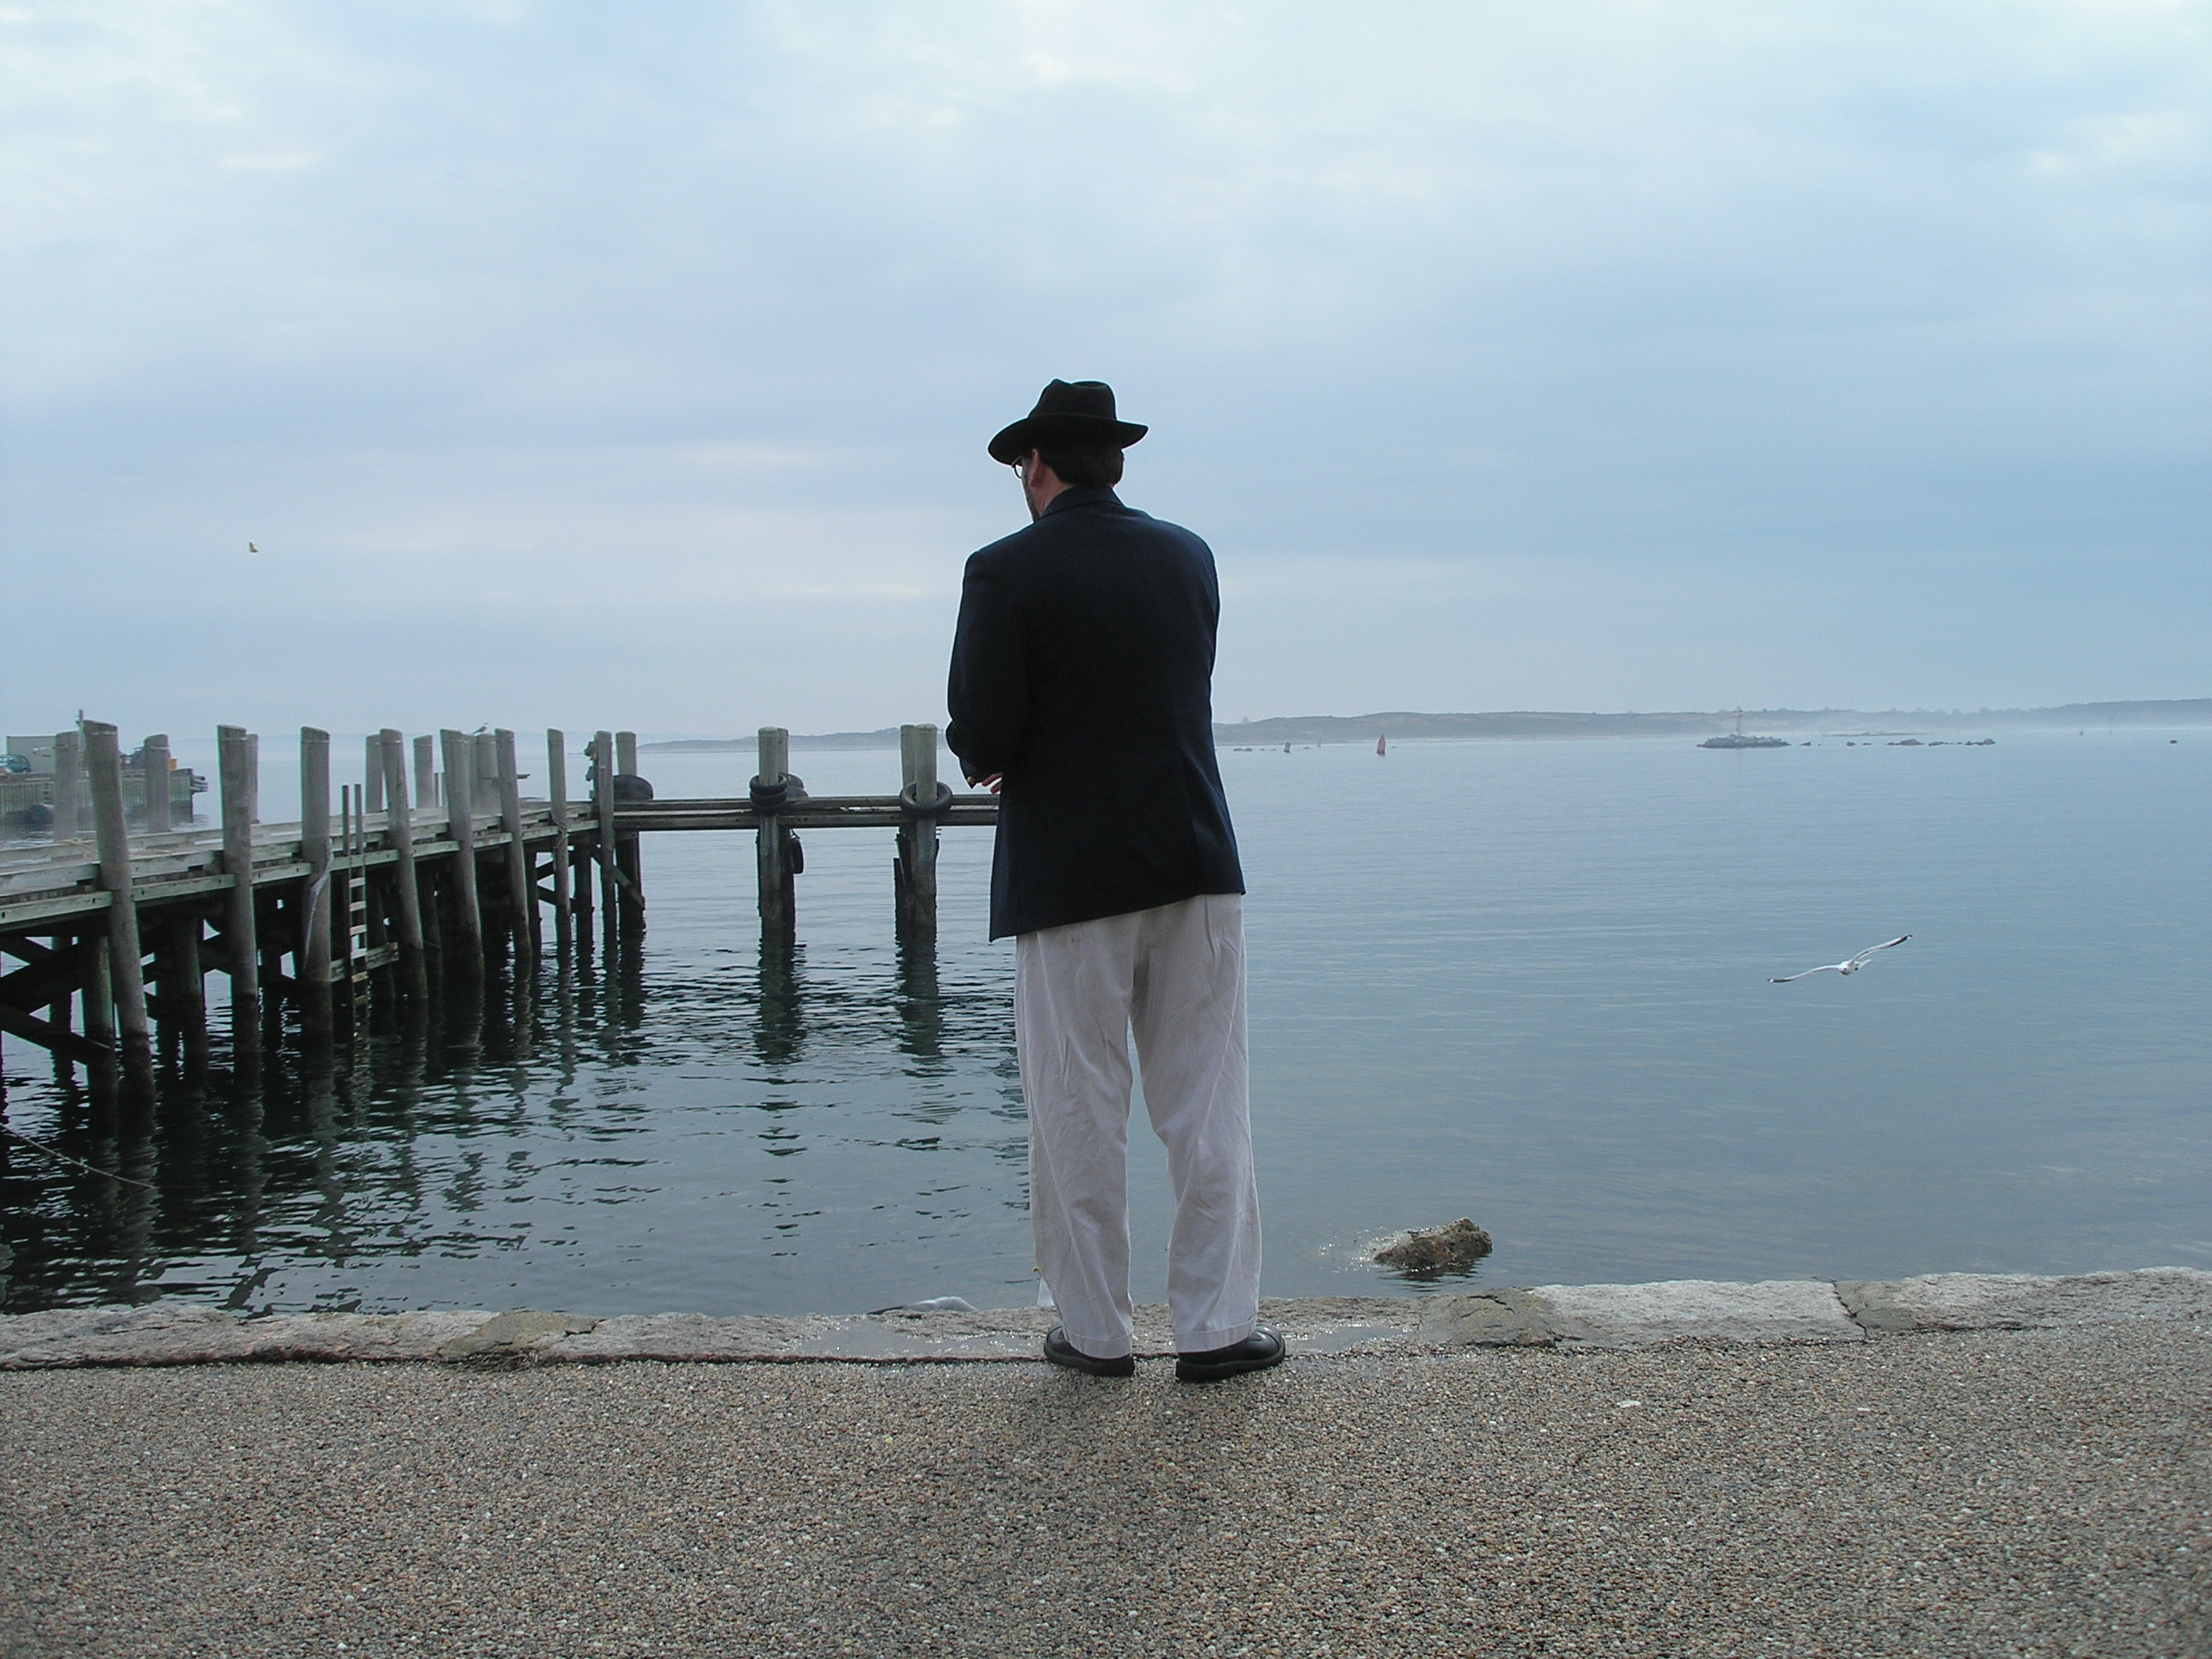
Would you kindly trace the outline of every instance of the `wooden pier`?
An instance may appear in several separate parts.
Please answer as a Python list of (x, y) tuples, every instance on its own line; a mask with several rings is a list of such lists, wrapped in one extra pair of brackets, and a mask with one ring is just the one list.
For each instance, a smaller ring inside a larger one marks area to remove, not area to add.
[[(901, 728), (902, 789), (884, 796), (811, 797), (789, 769), (787, 732), (763, 727), (749, 793), (732, 799), (656, 800), (637, 772), (635, 735), (600, 731), (589, 741), (589, 798), (570, 799), (565, 733), (545, 732), (547, 798), (523, 797), (519, 745), (513, 732), (407, 736), (388, 729), (367, 739), (363, 784), (331, 790), (328, 732), (301, 729), (299, 819), (263, 822), (258, 799), (258, 738), (236, 726), (218, 728), (219, 821), (173, 829), (167, 788), (126, 775), (116, 727), (88, 721), (55, 739), (54, 838), (0, 845), (0, 1033), (46, 1048), (61, 1066), (85, 1066), (93, 1081), (150, 1091), (158, 1060), (203, 1065), (209, 1049), (204, 976), (228, 975), (233, 1065), (250, 1073), (291, 1010), (309, 1041), (349, 1040), (379, 1007), (421, 1006), (440, 985), (478, 983), (489, 965), (535, 972), (550, 910), (556, 957), (611, 951), (642, 938), (647, 921), (642, 836), (669, 831), (746, 831), (756, 836), (759, 913), (764, 941), (793, 939), (805, 830), (866, 828), (895, 831), (892, 912), (902, 940), (934, 940), (938, 836), (943, 826), (995, 824), (995, 797), (957, 794), (938, 780), (935, 726)], [(148, 744), (166, 769), (167, 741)]]

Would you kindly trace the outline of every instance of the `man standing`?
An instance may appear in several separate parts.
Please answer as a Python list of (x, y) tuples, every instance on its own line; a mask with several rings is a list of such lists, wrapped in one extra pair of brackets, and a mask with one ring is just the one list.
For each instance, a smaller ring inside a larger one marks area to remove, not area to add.
[(1182, 1380), (1212, 1381), (1279, 1363), (1282, 1339), (1256, 1326), (1261, 1232), (1249, 1133), (1241, 870), (1213, 748), (1210, 697), (1219, 596), (1211, 551), (1196, 535), (1124, 506), (1115, 495), (1126, 449), (1147, 429), (1117, 419), (1109, 386), (1054, 380), (1029, 416), (996, 434), (988, 453), (1018, 471), (1033, 523), (969, 557), (950, 676), (948, 741), (969, 781), (1000, 795), (991, 896), (990, 937), (1017, 939), (1017, 1048), (1030, 1124), (1031, 1207), (1038, 1264), (1063, 1322), (1046, 1337), (1046, 1359), (1101, 1376), (1133, 1374), (1126, 1182), (1133, 1032), (1151, 1124), (1165, 1146), (1176, 1206), (1167, 1282)]

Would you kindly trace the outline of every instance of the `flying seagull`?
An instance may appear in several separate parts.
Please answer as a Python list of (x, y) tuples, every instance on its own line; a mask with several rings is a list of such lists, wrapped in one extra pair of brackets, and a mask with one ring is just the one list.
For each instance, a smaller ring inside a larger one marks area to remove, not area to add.
[(250, 539), (248, 545), (249, 553), (258, 555), (258, 550), (257, 545)]
[(1844, 962), (1833, 964), (1825, 964), (1790, 975), (1770, 979), (1771, 983), (1786, 983), (1824, 971), (1835, 971), (1843, 975), (1849, 975), (1859, 970), (1878, 951), (1891, 948), (1905, 942), (1911, 935), (1898, 937), (1869, 948)]

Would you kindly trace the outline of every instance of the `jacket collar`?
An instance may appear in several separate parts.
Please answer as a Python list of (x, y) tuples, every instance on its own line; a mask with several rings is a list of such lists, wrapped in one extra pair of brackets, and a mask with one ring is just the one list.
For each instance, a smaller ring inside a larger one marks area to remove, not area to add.
[(1042, 516), (1048, 517), (1066, 508), (1093, 505), (1106, 505), (1119, 508), (1123, 506), (1114, 490), (1107, 488), (1070, 487), (1054, 498), (1045, 507)]

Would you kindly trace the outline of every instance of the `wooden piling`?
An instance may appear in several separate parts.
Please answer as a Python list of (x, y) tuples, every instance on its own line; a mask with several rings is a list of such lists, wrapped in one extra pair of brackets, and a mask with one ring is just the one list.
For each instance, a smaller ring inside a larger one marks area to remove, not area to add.
[[(57, 993), (46, 1008), (51, 1028), (46, 1039), (52, 1041), (59, 1081), (74, 1076), (69, 1069), (74, 1063), (67, 1052), (75, 1034), (75, 1001), (78, 983), (82, 977), (82, 957), (73, 963), (76, 970), (57, 988)], [(57, 956), (67, 954), (73, 947), (57, 934), (50, 949)], [(4, 1017), (5, 1004), (0, 1004), (0, 1017)], [(24, 1035), (21, 1026), (0, 1028), (13, 1029)]]
[[(496, 738), (493, 732), (487, 731), (470, 734), (476, 811), (497, 817), (499, 812), (499, 771)], [(494, 874), (489, 881), (480, 866), (477, 878), (485, 910), (495, 915), (507, 906), (507, 884)], [(495, 954), (501, 953), (514, 924), (502, 918), (502, 925), (487, 929), (486, 940)]]
[(234, 1064), (245, 1071), (258, 1068), (261, 1006), (252, 860), (252, 839), (257, 791), (257, 748), (242, 727), (218, 726), (218, 769), (223, 842), (222, 866), (234, 883), (226, 896), (222, 955), (230, 985), (232, 1035)]
[(434, 737), (422, 733), (413, 739), (414, 786), (413, 801), (415, 805), (424, 810), (434, 809), (438, 805), (438, 781)]
[(787, 939), (795, 933), (795, 837), (783, 825), (779, 811), (789, 797), (788, 734), (785, 728), (763, 727), (757, 731), (758, 772), (751, 782), (750, 793), (758, 818), (757, 856), (759, 910), (764, 938)]
[(459, 933), (447, 962), (473, 977), (482, 973), (484, 958), (483, 923), (477, 878), (474, 819), (477, 797), (471, 738), (457, 730), (446, 729), (440, 735), (444, 769), (444, 789), (449, 836), (458, 843), (453, 870), (454, 897), (453, 918)]
[(115, 1047), (115, 1012), (109, 963), (110, 950), (108, 939), (103, 933), (88, 933), (81, 937), (78, 945), (83, 961), (81, 973), (84, 1035), (88, 1039), (112, 1054)]
[[(595, 943), (593, 874), (590, 866), (592, 842), (571, 842), (571, 869), (573, 877), (572, 905), (579, 949), (586, 953), (592, 950)], [(594, 751), (587, 742), (587, 766)]]
[(950, 789), (941, 789), (938, 776), (938, 730), (933, 724), (901, 726), (902, 786), (900, 801), (902, 819), (895, 861), (895, 908), (899, 932), (917, 938), (933, 935), (937, 921), (939, 820), (950, 801)]
[[(623, 932), (627, 937), (643, 933), (646, 919), (642, 887), (641, 836), (634, 830), (617, 834), (615, 841), (617, 868), (623, 877), (621, 900)], [(637, 775), (637, 735), (633, 732), (616, 732), (616, 777)]]
[(52, 834), (55, 841), (79, 840), (83, 832), (84, 775), (82, 738), (81, 732), (75, 729), (56, 734), (54, 741), (53, 824)]
[(573, 945), (572, 889), (564, 733), (557, 729), (547, 729), (548, 787), (550, 817), (554, 830), (551, 870), (556, 951), (564, 960)]
[(499, 755), (496, 735), (488, 731), (471, 734), (477, 808), (479, 812), (495, 811), (498, 796)]
[(592, 781), (595, 819), (594, 856), (599, 867), (601, 925), (605, 944), (611, 950), (620, 933), (617, 879), (613, 829), (615, 811), (615, 747), (612, 734), (605, 730), (595, 733), (592, 747)]
[(384, 769), (380, 734), (372, 733), (364, 738), (364, 770), (365, 811), (381, 811), (385, 807)]
[(408, 781), (406, 743), (403, 732), (387, 727), (380, 734), (386, 805), (386, 842), (397, 855), (395, 878), (401, 981), (405, 996), (419, 1004), (428, 998), (428, 973)]
[(305, 726), (301, 732), (301, 858), (309, 868), (302, 881), (300, 907), (303, 939), (298, 959), (302, 1025), (310, 1035), (328, 1036), (333, 1030), (331, 925), (333, 903), (328, 732)]
[(518, 953), (535, 951), (538, 935), (535, 896), (528, 848), (524, 836), (516, 739), (513, 730), (500, 728), (495, 733), (502, 827), (508, 837), (506, 850), (512, 927)]
[[(295, 927), (299, 918), (295, 886), (291, 891), (257, 888), (257, 938), (261, 951), (259, 978), (270, 1036), (274, 1041), (281, 1033), (280, 1002), (285, 994), (297, 995), (300, 936)], [(293, 957), (293, 975), (288, 978), (283, 970), (288, 948)]]
[(117, 727), (101, 721), (84, 725), (87, 768), (101, 887), (112, 896), (108, 908), (108, 961), (120, 1057), (125, 1078), (133, 1086), (150, 1091), (153, 1081), (153, 1054), (137, 909), (132, 890), (132, 869)]
[(209, 1051), (203, 952), (204, 917), (195, 908), (165, 923), (165, 959), (160, 985), (164, 1021), (177, 1028), (187, 1071), (197, 1073), (205, 1066)]
[(143, 829), (149, 835), (167, 833), (172, 829), (172, 751), (169, 738), (165, 734), (146, 737), (142, 746)]

